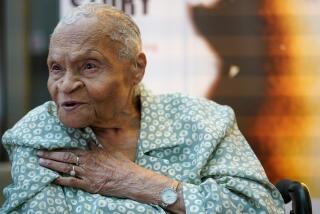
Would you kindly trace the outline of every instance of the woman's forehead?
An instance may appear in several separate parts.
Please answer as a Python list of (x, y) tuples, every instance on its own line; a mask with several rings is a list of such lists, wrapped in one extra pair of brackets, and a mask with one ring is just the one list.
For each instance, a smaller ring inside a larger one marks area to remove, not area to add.
[(71, 34), (62, 34), (61, 38), (60, 35), (56, 34), (56, 37), (52, 37), (52, 40), (50, 44), (48, 58), (48, 62), (53, 61), (68, 61), (72, 62), (79, 61), (83, 59), (91, 58), (110, 61), (110, 60), (118, 58), (118, 52), (114, 49), (117, 47), (113, 44), (114, 42), (104, 35), (91, 33), (91, 34), (86, 33), (82, 34), (73, 33)]
[(48, 60), (57, 61), (66, 60), (73, 61), (77, 61), (88, 58), (99, 58), (101, 59), (106, 57), (104, 53), (100, 50), (93, 47), (92, 48), (88, 47), (89, 48), (85, 47), (78, 49), (79, 50), (73, 49), (71, 50), (67, 48), (52, 48), (48, 56)]
[(53, 33), (50, 42), (52, 44), (67, 43), (78, 44), (76, 43), (81, 43), (91, 38), (94, 39), (98, 39), (99, 37), (103, 37), (105, 33), (104, 32), (98, 24), (98, 23), (92, 20), (86, 19), (76, 22), (72, 24), (64, 24), (60, 23), (56, 28)]
[(82, 50), (105, 50), (112, 46), (111, 41), (106, 34), (94, 28), (86, 28), (88, 27), (80, 28), (79, 27), (75, 28), (74, 27), (71, 29), (64, 29), (60, 31), (55, 32), (53, 36), (51, 37), (49, 49), (49, 55), (53, 52), (76, 52)]

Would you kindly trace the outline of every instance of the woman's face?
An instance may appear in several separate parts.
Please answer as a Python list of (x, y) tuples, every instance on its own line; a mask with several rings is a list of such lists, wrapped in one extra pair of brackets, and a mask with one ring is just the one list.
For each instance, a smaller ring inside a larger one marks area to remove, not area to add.
[(47, 62), (49, 71), (48, 88), (50, 94), (57, 107), (57, 114), (62, 123), (68, 127), (79, 128), (90, 126), (102, 127), (109, 124), (126, 111), (132, 103), (133, 88), (137, 84), (134, 79), (132, 70), (133, 66), (129, 60), (123, 60), (119, 58), (118, 51), (113, 48), (112, 42), (106, 35), (101, 33), (96, 24), (96, 20), (92, 18), (87, 18), (70, 25), (59, 26), (54, 33), (51, 40)]

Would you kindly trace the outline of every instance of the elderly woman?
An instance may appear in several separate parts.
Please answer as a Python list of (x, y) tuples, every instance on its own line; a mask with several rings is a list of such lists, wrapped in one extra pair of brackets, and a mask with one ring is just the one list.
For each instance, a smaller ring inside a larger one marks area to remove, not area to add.
[(9, 154), (12, 162), (12, 172), (13, 184), (4, 189), (4, 193), (7, 199), (0, 212), (7, 213), (167, 213), (283, 213), (283, 204), (280, 194), (268, 180), (262, 167), (237, 127), (233, 111), (229, 108), (204, 99), (190, 97), (179, 94), (153, 95), (140, 85), (146, 66), (146, 56), (142, 53), (139, 29), (128, 16), (114, 8), (99, 4), (88, 4), (77, 8), (67, 17), (61, 20), (55, 29), (51, 38), (48, 59), (49, 76), (48, 87), (52, 100), (32, 110), (11, 129), (6, 132), (3, 138), (3, 143)]

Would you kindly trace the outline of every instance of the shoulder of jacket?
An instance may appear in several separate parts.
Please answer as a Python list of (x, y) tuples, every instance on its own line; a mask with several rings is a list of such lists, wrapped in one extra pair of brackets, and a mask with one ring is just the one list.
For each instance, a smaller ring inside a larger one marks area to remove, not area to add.
[(196, 114), (200, 116), (206, 117), (211, 116), (222, 117), (226, 117), (230, 119), (234, 119), (234, 112), (232, 108), (226, 105), (222, 105), (208, 99), (200, 97), (195, 97), (186, 95), (179, 93), (175, 93), (173, 94), (166, 94), (154, 96), (154, 99), (158, 101), (156, 103), (164, 105), (166, 110), (178, 109), (181, 115), (191, 114), (192, 115)]
[(48, 101), (41, 105), (36, 107), (35, 108), (31, 110), (25, 115), (11, 128), (7, 130), (4, 134), (2, 138), (3, 144), (8, 144), (14, 140), (21, 138), (23, 134), (27, 132), (27, 130), (31, 130), (37, 125), (42, 122), (45, 123), (51, 122), (50, 123), (56, 124), (60, 123), (59, 120), (56, 115), (55, 110), (56, 108), (54, 102), (50, 101)]

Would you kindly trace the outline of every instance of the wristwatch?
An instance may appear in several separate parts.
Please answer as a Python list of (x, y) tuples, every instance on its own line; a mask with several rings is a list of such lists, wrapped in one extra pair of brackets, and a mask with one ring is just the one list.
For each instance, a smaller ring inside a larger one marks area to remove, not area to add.
[(168, 187), (167, 187), (160, 192), (160, 198), (161, 202), (160, 205), (161, 207), (165, 207), (169, 206), (173, 204), (177, 201), (178, 197), (178, 195), (177, 190), (180, 183), (177, 181), (175, 181), (172, 186)]

